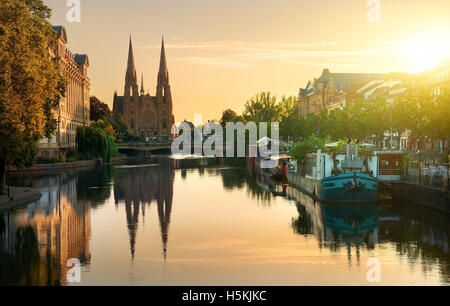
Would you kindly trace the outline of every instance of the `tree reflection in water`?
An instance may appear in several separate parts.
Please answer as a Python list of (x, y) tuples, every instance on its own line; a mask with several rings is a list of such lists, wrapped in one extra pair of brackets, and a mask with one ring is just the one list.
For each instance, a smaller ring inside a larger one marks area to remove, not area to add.
[(114, 206), (125, 211), (130, 253), (132, 260), (140, 250), (135, 249), (140, 216), (144, 216), (151, 205), (157, 205), (162, 258), (168, 257), (171, 216), (174, 209), (173, 204), (175, 173), (180, 172), (182, 182), (187, 182), (192, 172), (201, 176), (219, 177), (225, 190), (237, 190), (247, 193), (248, 198), (256, 199), (265, 208), (269, 207), (277, 196), (284, 196), (296, 203), (298, 213), (291, 221), (291, 229), (298, 235), (316, 237), (320, 248), (336, 252), (346, 252), (350, 267), (355, 260), (358, 266), (361, 252), (376, 249), (382, 245), (392, 246), (398, 256), (407, 258), (410, 265), (420, 265), (425, 275), (438, 267), (443, 282), (450, 283), (450, 261), (448, 248), (450, 217), (409, 203), (392, 203), (385, 205), (367, 205), (339, 206), (314, 202), (311, 198), (245, 165), (244, 160), (212, 159), (194, 159), (176, 160), (165, 157), (155, 158), (143, 165), (136, 165), (108, 166), (88, 170), (43, 176), (27, 176), (16, 178), (15, 185), (32, 186), (40, 190), (44, 197), (24, 208), (0, 214), (0, 284), (29, 285), (64, 285), (67, 271), (66, 263), (69, 258), (80, 258), (83, 265), (89, 265), (91, 261), (89, 246), (91, 235), (91, 208), (98, 209), (114, 196)]

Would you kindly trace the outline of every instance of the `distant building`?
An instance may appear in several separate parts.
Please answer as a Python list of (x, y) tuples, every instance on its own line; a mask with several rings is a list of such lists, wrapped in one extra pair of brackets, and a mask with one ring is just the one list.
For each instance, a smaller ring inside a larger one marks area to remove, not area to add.
[(387, 74), (344, 73), (331, 73), (328, 69), (324, 69), (320, 77), (308, 82), (305, 88), (300, 89), (299, 96), (299, 114), (301, 117), (305, 117), (309, 114), (314, 113), (318, 113), (323, 109), (328, 107), (337, 108), (342, 102), (346, 100), (346, 95), (350, 94), (358, 88), (358, 84), (361, 85), (370, 81), (384, 79)]
[(64, 156), (70, 148), (75, 148), (76, 128), (90, 123), (90, 81), (87, 74), (89, 63), (88, 55), (82, 54), (72, 54), (66, 46), (68, 42), (67, 34), (64, 26), (56, 26), (52, 28), (57, 32), (57, 45), (49, 51), (52, 58), (59, 66), (61, 73), (63, 73), (67, 80), (65, 97), (62, 97), (58, 108), (55, 115), (58, 120), (58, 124), (57, 129), (53, 137), (42, 139), (39, 144), (40, 151), (39, 155), (43, 157), (47, 157), (51, 158)]
[(138, 136), (153, 137), (160, 137), (168, 139), (171, 135), (171, 129), (174, 122), (172, 98), (164, 45), (164, 41), (162, 41), (160, 63), (157, 81), (156, 96), (152, 96), (145, 93), (143, 79), (143, 75), (141, 79), (141, 89), (139, 93), (131, 38), (130, 37), (129, 48), (128, 61), (125, 79), (125, 87), (123, 96), (119, 96), (115, 92), (113, 102), (113, 112), (122, 114), (130, 129), (131, 133)]
[(450, 60), (448, 59), (447, 61), (442, 63), (436, 68), (430, 71), (424, 72), (425, 79), (427, 80), (427, 84), (430, 88), (435, 96), (442, 94), (444, 88), (450, 88)]

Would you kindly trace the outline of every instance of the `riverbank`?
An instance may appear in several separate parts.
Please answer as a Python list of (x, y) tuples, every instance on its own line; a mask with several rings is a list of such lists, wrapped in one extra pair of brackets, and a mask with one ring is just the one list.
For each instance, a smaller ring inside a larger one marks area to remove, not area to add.
[[(23, 169), (21, 170), (13, 167), (9, 170), (11, 174), (23, 173), (38, 174), (44, 174), (62, 170), (69, 170), (85, 168), (93, 167), (98, 166), (102, 164), (102, 160), (85, 160), (87, 161), (66, 162), (62, 163), (44, 164), (36, 164), (29, 168)], [(125, 155), (120, 155), (112, 158), (110, 162), (111, 164), (115, 164), (123, 162), (129, 158)]]
[(30, 188), (14, 187), (10, 187), (9, 199), (7, 195), (0, 195), (0, 211), (8, 210), (15, 207), (33, 202), (38, 200), (43, 196), (40, 192), (34, 189)]
[(392, 197), (397, 199), (409, 201), (413, 203), (428, 207), (445, 213), (450, 214), (450, 199), (448, 191), (444, 191), (440, 189), (405, 182), (399, 183), (380, 183), (380, 189), (382, 192), (386, 192), (392, 195)]
[[(387, 193), (391, 195), (393, 199), (396, 199), (404, 201), (408, 201), (413, 204), (423, 206), (440, 211), (445, 213), (450, 214), (450, 205), (449, 192), (434, 188), (404, 182), (398, 183), (392, 183), (380, 182), (380, 193)], [(309, 196), (315, 199), (315, 195), (307, 191), (311, 188), (305, 188), (307, 182), (303, 177), (296, 173), (288, 173), (287, 177), (289, 185), (298, 189)]]

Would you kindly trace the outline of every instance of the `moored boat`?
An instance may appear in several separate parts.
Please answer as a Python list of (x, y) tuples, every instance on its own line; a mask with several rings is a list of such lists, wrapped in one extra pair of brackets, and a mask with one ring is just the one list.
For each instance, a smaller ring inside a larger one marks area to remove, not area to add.
[(327, 153), (322, 153), (320, 149), (315, 153), (311, 153), (307, 155), (305, 165), (305, 175), (299, 179), (296, 185), (301, 188), (319, 201), (328, 202), (353, 203), (374, 202), (378, 201), (378, 180), (376, 176), (377, 166), (377, 158), (374, 156), (365, 160), (358, 158), (358, 147), (355, 145), (355, 155), (350, 154), (349, 146), (347, 146), (347, 154), (338, 154), (334, 155)]

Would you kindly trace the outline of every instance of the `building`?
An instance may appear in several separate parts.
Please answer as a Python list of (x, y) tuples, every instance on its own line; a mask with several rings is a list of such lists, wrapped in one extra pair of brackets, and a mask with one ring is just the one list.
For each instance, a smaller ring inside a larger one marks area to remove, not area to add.
[(430, 88), (435, 96), (438, 96), (442, 94), (444, 88), (450, 88), (450, 59), (448, 59), (442, 63), (432, 70), (424, 73), (427, 84)]
[(125, 87), (123, 96), (119, 96), (115, 92), (113, 102), (113, 112), (122, 114), (129, 127), (132, 134), (145, 137), (155, 137), (169, 139), (171, 135), (171, 129), (174, 122), (172, 98), (164, 45), (164, 40), (162, 40), (160, 62), (159, 70), (157, 80), (156, 95), (152, 96), (144, 91), (143, 75), (141, 79), (141, 91), (138, 90), (138, 81), (135, 66), (131, 37), (130, 37), (129, 47), (128, 62), (125, 77)]
[(49, 51), (52, 58), (59, 66), (61, 72), (66, 78), (66, 94), (61, 100), (55, 116), (58, 120), (58, 124), (56, 132), (51, 138), (45, 138), (40, 141), (39, 145), (41, 157), (56, 158), (64, 156), (70, 148), (75, 148), (76, 128), (90, 123), (90, 81), (87, 74), (89, 63), (88, 55), (82, 54), (72, 54), (67, 47), (68, 39), (66, 31), (63, 26), (56, 26), (52, 28), (57, 32), (57, 45)]
[(328, 69), (324, 69), (320, 77), (308, 82), (306, 87), (300, 89), (299, 96), (299, 114), (301, 117), (305, 117), (309, 114), (314, 113), (318, 113), (323, 109), (328, 107), (333, 108), (339, 107), (340, 104), (346, 100), (347, 96), (354, 92), (357, 88), (370, 81), (383, 79), (386, 75), (384, 74), (348, 73), (331, 73)]

